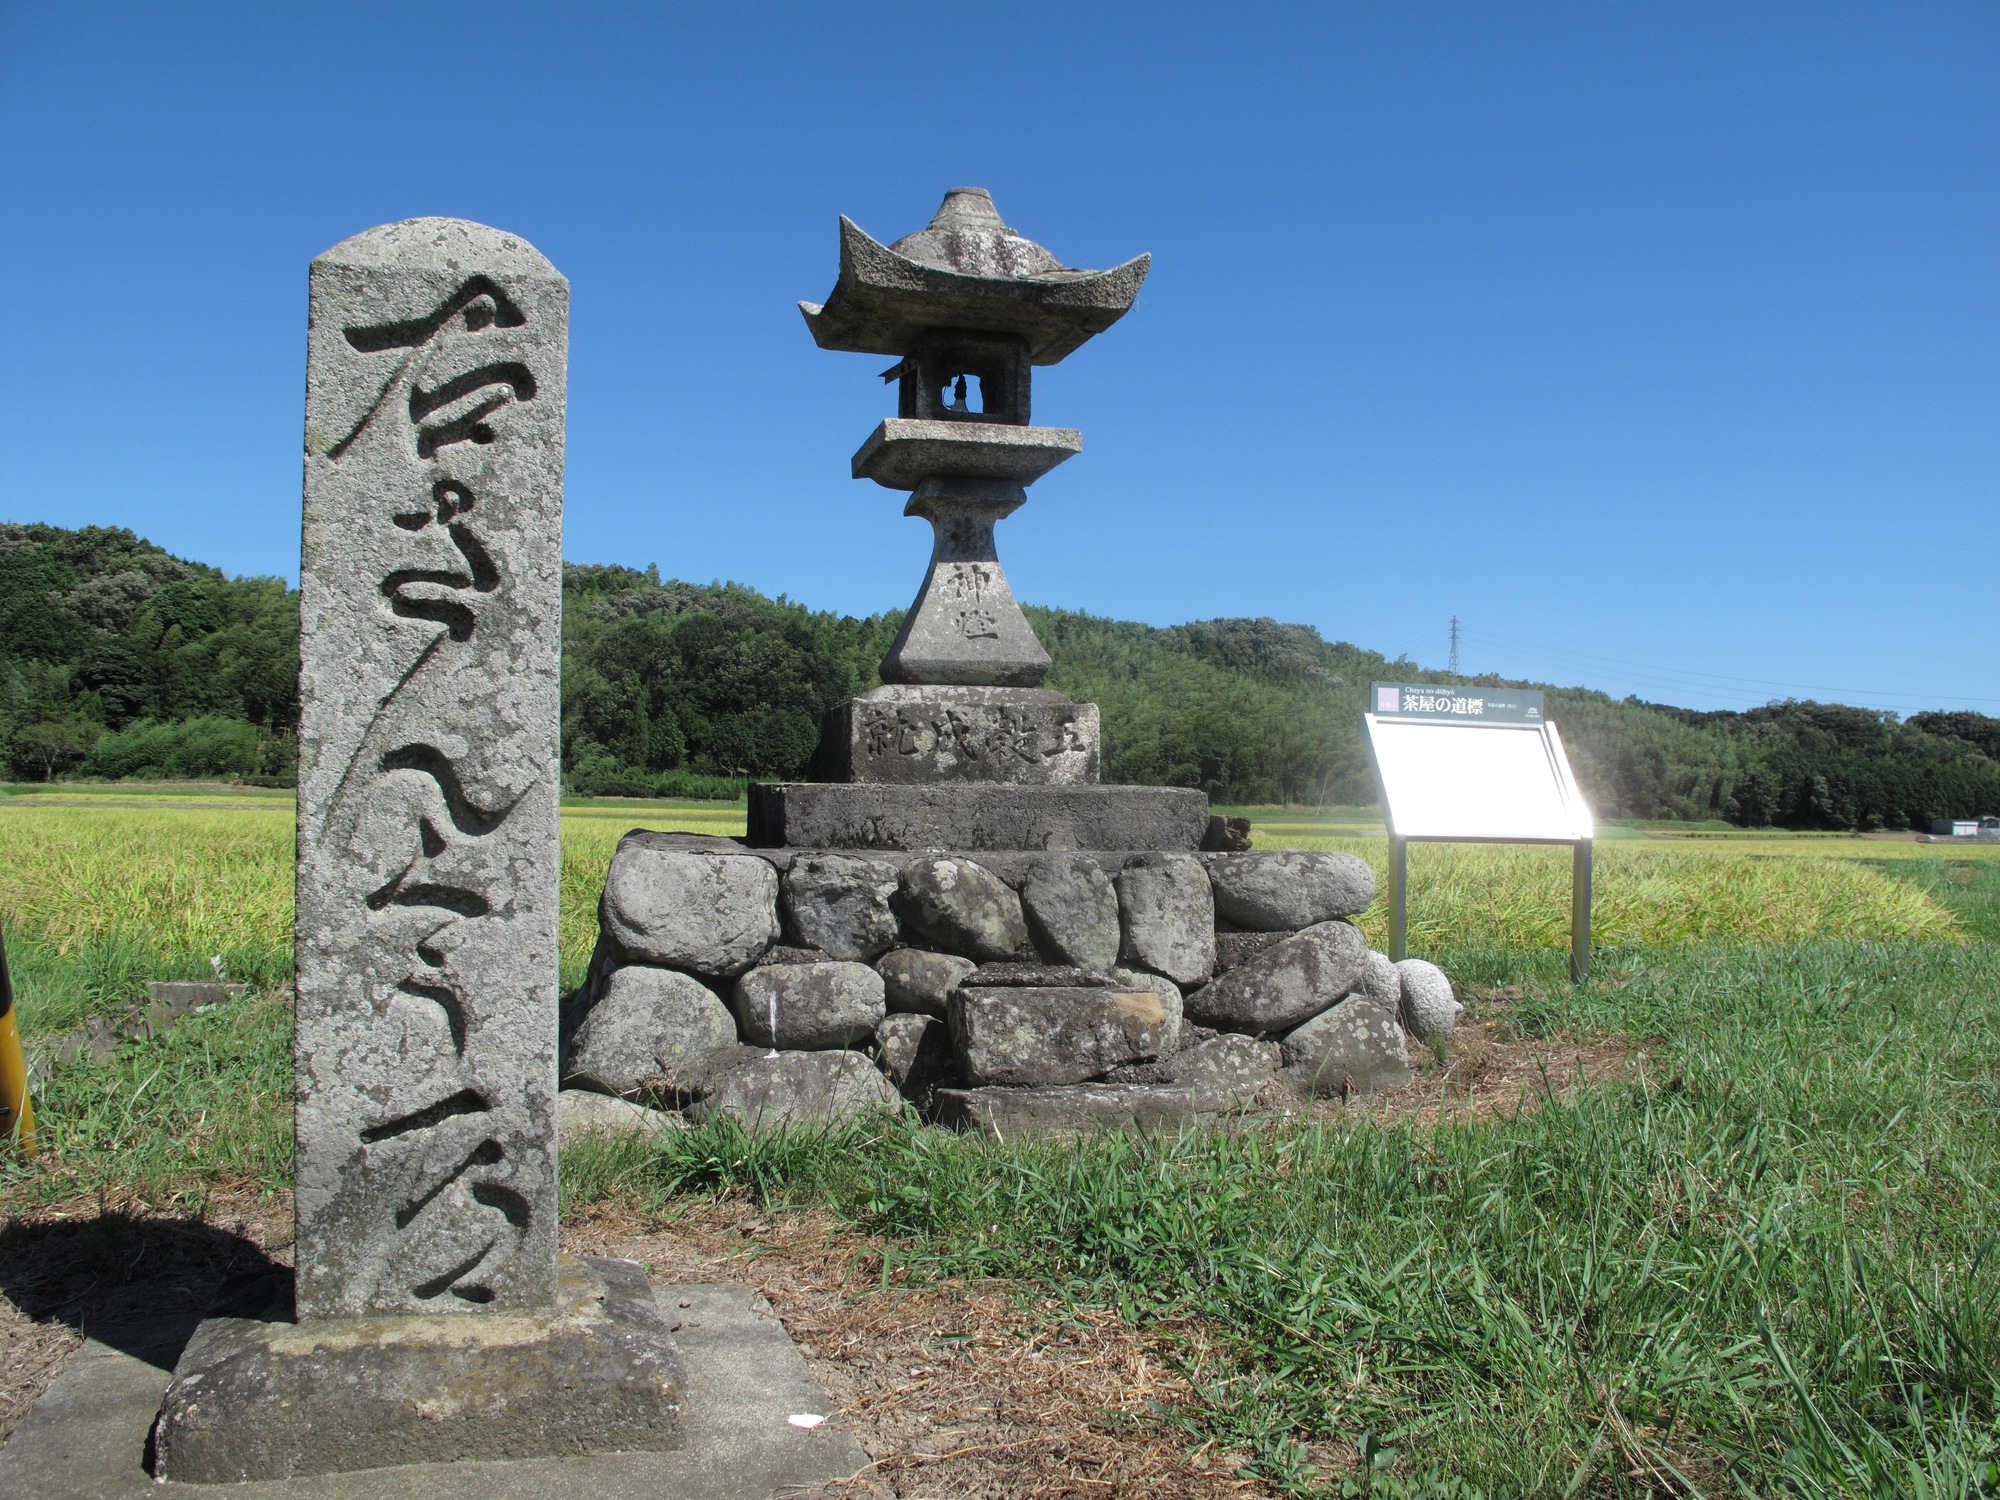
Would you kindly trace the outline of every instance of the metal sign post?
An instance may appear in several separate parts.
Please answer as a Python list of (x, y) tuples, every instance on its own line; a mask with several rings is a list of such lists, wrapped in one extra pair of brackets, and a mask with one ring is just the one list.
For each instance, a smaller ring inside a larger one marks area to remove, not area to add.
[(1407, 956), (1407, 842), (1392, 835), (1389, 840), (1392, 900), (1391, 929), (1389, 956), (1398, 963)]
[(1407, 957), (1408, 909), (1408, 846), (1412, 841), (1569, 844), (1573, 849), (1570, 974), (1579, 983), (1589, 973), (1594, 823), (1576, 783), (1555, 724), (1546, 721), (1541, 692), (1380, 683), (1371, 685), (1371, 712), (1363, 715), (1363, 728), (1388, 833), (1392, 905), (1390, 958)]
[(1573, 982), (1581, 983), (1588, 973), (1590, 964), (1593, 844), (1591, 840), (1578, 840), (1573, 847), (1570, 970)]

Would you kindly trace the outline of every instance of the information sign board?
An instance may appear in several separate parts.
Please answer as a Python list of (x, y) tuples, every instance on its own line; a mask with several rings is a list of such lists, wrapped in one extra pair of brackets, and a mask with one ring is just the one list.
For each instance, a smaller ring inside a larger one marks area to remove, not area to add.
[(1579, 792), (1555, 727), (1546, 723), (1460, 723), (1367, 715), (1367, 736), (1382, 799), (1384, 819), (1392, 836), (1419, 839), (1570, 842), (1594, 836), (1592, 817)]
[(1575, 780), (1556, 726), (1545, 719), (1540, 691), (1473, 689), (1451, 686), (1373, 683), (1363, 726), (1391, 848), (1393, 907), (1391, 957), (1403, 958), (1407, 919), (1407, 846), (1410, 840), (1567, 843), (1573, 846), (1572, 971), (1580, 980), (1588, 966), (1591, 843), (1595, 824)]
[(1371, 710), (1378, 718), (1419, 719), (1450, 722), (1540, 724), (1544, 718), (1543, 692), (1532, 689), (1499, 689), (1427, 684), (1376, 683), (1371, 686)]

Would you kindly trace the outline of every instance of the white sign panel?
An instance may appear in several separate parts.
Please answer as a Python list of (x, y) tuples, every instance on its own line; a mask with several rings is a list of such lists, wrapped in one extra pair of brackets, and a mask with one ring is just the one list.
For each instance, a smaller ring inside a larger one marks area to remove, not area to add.
[(1389, 832), (1398, 838), (1570, 842), (1593, 838), (1594, 823), (1575, 781), (1554, 723), (1503, 724), (1412, 719), (1366, 714), (1364, 724)]

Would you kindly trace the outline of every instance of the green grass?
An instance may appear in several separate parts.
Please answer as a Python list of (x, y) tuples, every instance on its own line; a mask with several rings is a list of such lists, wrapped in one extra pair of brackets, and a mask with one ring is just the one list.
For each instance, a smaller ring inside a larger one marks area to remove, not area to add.
[(1424, 1130), (1351, 1116), (1329, 1125), (989, 1146), (900, 1125), (766, 1141), (719, 1128), (571, 1153), (566, 1166), (569, 1202), (614, 1196), (669, 1218), (680, 1195), (735, 1190), (775, 1203), (822, 1200), (890, 1242), (889, 1275), (1014, 1277), (1142, 1323), (1195, 1321), (1208, 1342), (1187, 1347), (1202, 1400), (1189, 1437), (1252, 1453), (1256, 1472), (1303, 1495), (1340, 1491), (1313, 1470), (1315, 1448), (1361, 1436), (1389, 1457), (1378, 1494), (1647, 1494), (1631, 1470), (1654, 1475), (1654, 1493), (1960, 1496), (2000, 1492), (2000, 1079), (2000, 951), (1988, 945), (1840, 945), (1690, 950), (1630, 960), (1615, 988), (1533, 990), (1509, 1018), (1523, 1032), (1633, 1031), (1652, 1037), (1638, 1081), (1550, 1098), (1519, 1117)]
[[(1474, 997), (1468, 1015), (1516, 1038), (1627, 1035), (1640, 1051), (1631, 1080), (1576, 1089), (1561, 1077), (1519, 1116), (1421, 1127), (1353, 1112), (1327, 1122), (993, 1146), (896, 1121), (755, 1139), (724, 1125), (565, 1152), (566, 1203), (615, 1202), (669, 1220), (691, 1195), (745, 1194), (770, 1207), (821, 1202), (880, 1239), (896, 1282), (991, 1276), (1174, 1330), (1201, 1399), (1176, 1419), (1290, 1493), (1410, 1496), (2000, 1496), (2000, 867), (1963, 848), (1801, 840), (1801, 857), (1637, 838), (1601, 849), (1600, 929), (1626, 927), (1587, 987), (1562, 981), (1560, 852), (1419, 850), (1413, 911), (1457, 915), (1417, 933), (1461, 980), (1506, 988), (1507, 1000)], [(284, 798), (219, 808), (183, 790), (168, 800), (60, 806), (29, 795), (0, 806), (0, 900), (29, 1032), (124, 1001), (141, 978), (205, 973), (210, 952), (271, 989), (288, 976), (290, 813)], [(0, 1169), (0, 1212), (109, 1192), (195, 1210), (217, 1185), (281, 1190), (289, 1180), (290, 1014), (275, 992), (185, 1021), (165, 1037), (58, 1070), (37, 1091), (46, 1156)], [(587, 951), (598, 884), (616, 838), (633, 825), (723, 831), (741, 809), (617, 803), (564, 808), (564, 967)], [(1296, 835), (1376, 851), (1355, 823)], [(1340, 1465), (1357, 1447), (1375, 1456), (1370, 1471)]]
[[(1633, 1082), (1557, 1092), (1517, 1117), (1421, 1129), (1354, 1114), (1331, 1123), (993, 1146), (897, 1122), (757, 1139), (725, 1126), (569, 1151), (564, 1162), (568, 1205), (613, 1199), (669, 1220), (688, 1195), (746, 1193), (768, 1207), (823, 1202), (884, 1241), (892, 1280), (1007, 1277), (1067, 1300), (1178, 1328), (1201, 1401), (1182, 1418), (1197, 1441), (1247, 1453), (1255, 1472), (1296, 1494), (1338, 1493), (1354, 1472), (1319, 1473), (1331, 1445), (1363, 1438), (1384, 1460), (1374, 1492), (1387, 1495), (1640, 1495), (1635, 1469), (1661, 1476), (1652, 1493), (1973, 1496), (2000, 1493), (2000, 946), (1977, 943), (1688, 948), (1627, 958), (1614, 984), (1529, 986), (1522, 999), (1473, 1009), (1523, 1035), (1624, 1032), (1648, 1039)], [(288, 1017), (270, 999), (192, 1019), (162, 1040), (64, 1071), (44, 1093), (51, 1161), (0, 1190), (16, 1203), (122, 1188), (193, 1208), (214, 1181), (283, 1186), (287, 1151)]]
[(270, 1191), (288, 1189), (291, 1181), (291, 1020), (289, 996), (270, 992), (185, 1018), (156, 1040), (123, 1046), (107, 1061), (78, 1058), (33, 1083), (41, 1158), (32, 1168), (0, 1156), (0, 1210), (87, 1195), (130, 1192), (158, 1206), (198, 1208), (215, 1185)]

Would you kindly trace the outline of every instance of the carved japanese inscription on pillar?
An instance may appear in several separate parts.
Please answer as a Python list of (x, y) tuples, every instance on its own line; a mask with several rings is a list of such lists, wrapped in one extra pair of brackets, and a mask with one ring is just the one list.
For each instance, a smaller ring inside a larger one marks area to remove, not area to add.
[(300, 1317), (545, 1307), (555, 1300), (559, 634), (567, 283), (527, 242), (463, 220), (421, 219), (382, 227), (344, 242), (312, 263), (305, 463), (297, 893), (297, 1282)]

